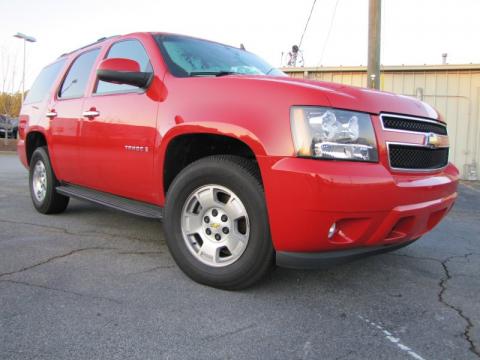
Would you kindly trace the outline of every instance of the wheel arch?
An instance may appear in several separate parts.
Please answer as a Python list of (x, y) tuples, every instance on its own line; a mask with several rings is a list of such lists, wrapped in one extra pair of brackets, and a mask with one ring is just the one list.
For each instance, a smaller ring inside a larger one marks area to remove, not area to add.
[(265, 154), (265, 149), (256, 136), (249, 131), (231, 124), (213, 124), (211, 123), (207, 126), (197, 126), (189, 124), (175, 127), (163, 137), (161, 151), (161, 166), (163, 195), (165, 196), (171, 183), (179, 172), (192, 162), (204, 157), (223, 154), (228, 155), (235, 155), (254, 160), (261, 175), (261, 171), (256, 158)]
[(47, 146), (47, 139), (44, 133), (38, 129), (34, 129), (34, 130), (28, 132), (28, 133), (25, 138), (25, 150), (27, 163), (29, 166), (32, 155), (34, 151), (39, 147), (43, 146)]

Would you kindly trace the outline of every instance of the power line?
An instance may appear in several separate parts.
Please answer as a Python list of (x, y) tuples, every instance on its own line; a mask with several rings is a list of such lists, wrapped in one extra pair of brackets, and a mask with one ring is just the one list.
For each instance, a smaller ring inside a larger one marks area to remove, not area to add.
[(318, 63), (319, 64), (321, 64), (329, 39), (333, 26), (337, 9), (337, 8), (339, 1), (340, 0), (336, 0), (335, 6), (333, 12), (329, 28), (327, 35), (326, 40), (323, 47), (320, 59)]
[(300, 49), (303, 41), (303, 39), (309, 24), (310, 20), (311, 17), (316, 3), (316, 0), (314, 0), (308, 17), (306, 22), (304, 30), (301, 36), (300, 42), (299, 42), (298, 46)]

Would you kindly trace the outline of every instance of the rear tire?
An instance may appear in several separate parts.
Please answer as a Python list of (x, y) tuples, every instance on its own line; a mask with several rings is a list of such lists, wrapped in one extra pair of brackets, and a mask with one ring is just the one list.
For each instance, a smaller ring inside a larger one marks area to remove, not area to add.
[(48, 153), (46, 147), (39, 147), (33, 152), (30, 163), (29, 178), (30, 192), (33, 204), (37, 211), (44, 214), (54, 214), (63, 212), (69, 204), (69, 197), (57, 193), (55, 189), (59, 184), (52, 169)]
[(169, 189), (166, 202), (164, 227), (166, 232), (167, 244), (176, 263), (189, 277), (200, 283), (218, 288), (233, 290), (249, 287), (261, 279), (272, 269), (274, 262), (274, 250), (272, 245), (264, 194), (257, 168), (253, 162), (240, 157), (221, 155), (201, 159), (187, 166), (174, 180)]

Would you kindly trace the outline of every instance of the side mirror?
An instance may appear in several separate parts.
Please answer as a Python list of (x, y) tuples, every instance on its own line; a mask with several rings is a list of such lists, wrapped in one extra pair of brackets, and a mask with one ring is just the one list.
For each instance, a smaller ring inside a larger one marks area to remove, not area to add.
[(110, 58), (108, 59), (104, 59), (99, 65), (97, 69), (97, 76), (100, 80), (117, 84), (123, 84), (132, 85), (141, 88), (147, 88), (149, 85), (153, 77), (153, 73), (149, 72), (140, 72), (140, 65), (134, 60), (122, 58)]

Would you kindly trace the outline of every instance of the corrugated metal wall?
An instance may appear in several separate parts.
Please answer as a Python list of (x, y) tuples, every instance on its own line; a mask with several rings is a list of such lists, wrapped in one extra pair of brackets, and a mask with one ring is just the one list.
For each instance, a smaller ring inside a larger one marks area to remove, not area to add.
[[(480, 65), (443, 65), (439, 66), (400, 66), (384, 67), (381, 76), (381, 90), (419, 98), (436, 108), (445, 118), (447, 122), (451, 146), (450, 159), (459, 169), (463, 179), (476, 180), (480, 179)], [(356, 86), (366, 86), (366, 69), (362, 67), (341, 67), (337, 68), (308, 68), (282, 69), (292, 77), (333, 82)]]

